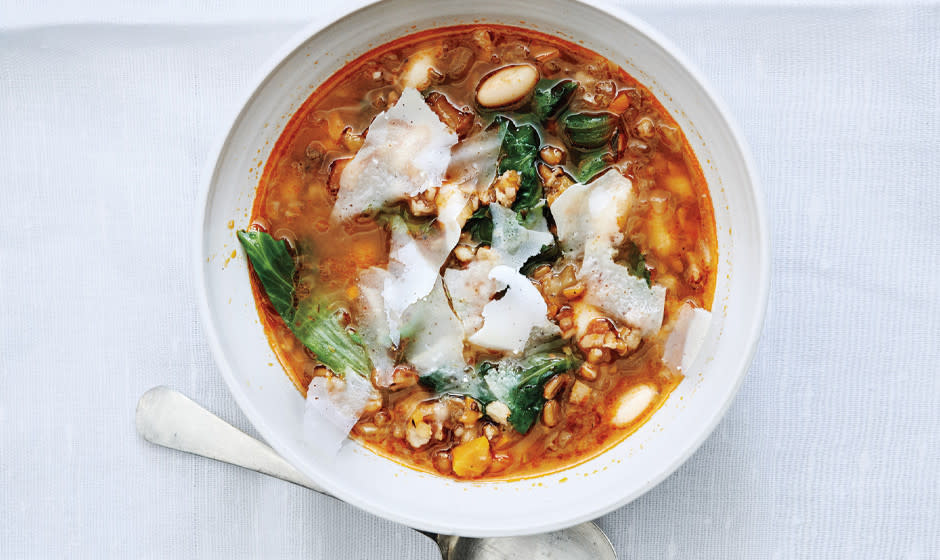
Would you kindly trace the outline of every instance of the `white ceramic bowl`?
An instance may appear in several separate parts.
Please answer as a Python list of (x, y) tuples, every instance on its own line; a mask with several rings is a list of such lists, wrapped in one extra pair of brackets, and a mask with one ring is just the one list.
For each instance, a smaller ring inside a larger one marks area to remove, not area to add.
[[(727, 409), (747, 369), (759, 337), (769, 285), (768, 240), (760, 191), (746, 149), (728, 116), (704, 82), (667, 41), (632, 16), (608, 7), (594, 7), (571, 0), (478, 0), (474, 2), (442, 2), (435, 0), (387, 0), (370, 5), (353, 2), (340, 14), (323, 18), (291, 40), (264, 71), (211, 161), (205, 180), (205, 196), (199, 216), (195, 257), (200, 306), (216, 362), (239, 405), (265, 439), (294, 465), (337, 497), (374, 514), (424, 530), (469, 536), (498, 536), (544, 532), (595, 518), (636, 499), (671, 473), (697, 449)], [(498, 23), (531, 28), (578, 42), (618, 63), (654, 92), (685, 132), (703, 168), (715, 206), (720, 264), (710, 332), (692, 370), (654, 417), (624, 442), (590, 461), (554, 474), (512, 482), (461, 482), (410, 470), (352, 443), (335, 458), (321, 456), (302, 436), (303, 400), (280, 367), (264, 335), (253, 303), (245, 260), (237, 242), (230, 220), (239, 228), (246, 227), (261, 168), (291, 115), (320, 83), (346, 63), (371, 48), (401, 36), (430, 28), (478, 22)]]

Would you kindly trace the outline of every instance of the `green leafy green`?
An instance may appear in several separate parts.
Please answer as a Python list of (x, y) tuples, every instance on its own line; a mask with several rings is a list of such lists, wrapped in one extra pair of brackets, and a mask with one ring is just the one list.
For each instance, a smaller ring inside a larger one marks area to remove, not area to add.
[(425, 375), (420, 378), (420, 382), (440, 395), (468, 396), (485, 405), (493, 401), (494, 397), (485, 383), (484, 375), (496, 366), (483, 361), (473, 373), (439, 370)]
[(313, 298), (303, 299), (295, 310), (293, 301), (295, 288), (293, 284), (295, 265), (284, 241), (276, 241), (268, 233), (252, 231), (238, 231), (237, 235), (247, 254), (250, 262), (274, 308), (299, 340), (316, 355), (322, 363), (342, 377), (349, 370), (365, 377), (371, 376), (372, 366), (360, 337), (346, 330), (335, 315)]
[(510, 120), (502, 115), (495, 120), (504, 132), (500, 153), (500, 159), (498, 169), (499, 174), (512, 170), (517, 172), (520, 177), (520, 186), (517, 192), (512, 208), (517, 211), (534, 207), (542, 198), (542, 184), (537, 172), (536, 165), (541, 139), (535, 126), (528, 124), (517, 126)]
[(419, 238), (430, 236), (434, 230), (434, 225), (437, 219), (436, 216), (421, 217), (415, 216), (402, 204), (395, 206), (384, 208), (376, 215), (376, 221), (384, 225), (390, 225), (393, 221), (398, 222), (404, 225), (412, 237)]
[[(568, 371), (578, 366), (581, 362), (576, 357), (555, 351), (542, 351), (524, 358), (521, 362), (505, 360), (497, 363), (483, 362), (472, 372), (437, 371), (421, 377), (420, 382), (440, 395), (470, 396), (485, 406), (496, 400), (503, 402), (510, 410), (509, 421), (515, 430), (523, 434), (529, 430), (540, 412), (545, 401), (542, 394), (543, 384), (554, 375)], [(542, 345), (539, 349), (554, 350), (565, 343), (559, 339)]]
[(579, 364), (579, 360), (571, 355), (555, 353), (543, 353), (532, 355), (523, 359), (521, 364), (513, 365), (504, 363), (499, 367), (489, 370), (484, 377), (487, 386), (494, 398), (507, 405), (510, 410), (509, 421), (517, 432), (522, 434), (527, 433), (538, 416), (545, 402), (542, 393), (543, 384), (554, 375), (571, 370)]
[[(556, 238), (553, 233), (553, 240), (550, 244), (543, 245), (538, 253), (527, 260), (519, 270), (524, 275), (529, 275), (540, 265), (554, 263), (557, 259), (561, 257), (561, 249)], [(554, 223), (549, 206), (544, 201), (540, 201), (536, 206), (526, 211), (520, 212), (517, 216), (518, 221), (526, 228), (530, 230), (538, 230), (544, 217), (546, 222)]]
[(245, 250), (254, 271), (258, 277), (275, 311), (290, 325), (294, 312), (293, 302), (294, 294), (293, 280), (295, 271), (295, 263), (284, 240), (278, 241), (265, 232), (239, 230), (236, 235)]
[(615, 260), (627, 268), (631, 274), (646, 281), (648, 288), (652, 286), (650, 271), (646, 264), (645, 256), (637, 244), (628, 241), (627, 244), (620, 249), (618, 256)]
[[(521, 212), (536, 207), (543, 198), (542, 184), (537, 172), (536, 164), (540, 143), (539, 134), (535, 126), (528, 124), (518, 126), (504, 115), (498, 115), (494, 121), (495, 125), (499, 127), (502, 138), (498, 170), (499, 174), (512, 170), (519, 174), (520, 184), (512, 209)], [(493, 226), (492, 217), (488, 206), (481, 206), (468, 220), (462, 230), (470, 233), (474, 240), (491, 245)]]
[(611, 139), (618, 126), (618, 117), (610, 113), (569, 113), (560, 118), (560, 127), (563, 136), (571, 147), (579, 149), (588, 149), (598, 148), (608, 143)]
[(578, 82), (571, 80), (562, 80), (542, 79), (536, 84), (531, 105), (532, 113), (543, 123), (547, 120), (561, 111), (567, 106), (572, 94), (578, 88)]
[(607, 168), (612, 162), (613, 156), (611, 152), (605, 148), (595, 150), (582, 154), (579, 160), (575, 174), (578, 181), (583, 184), (588, 182)]
[(350, 371), (367, 378), (371, 375), (373, 367), (359, 334), (349, 332), (340, 322), (338, 316), (316, 298), (310, 297), (299, 302), (291, 328), (296, 337), (308, 348), (317, 355), (317, 359), (338, 375), (343, 376)]
[(467, 221), (464, 227), (464, 231), (468, 231), (474, 240), (481, 243), (492, 244), (493, 230), (494, 226), (489, 206), (485, 205), (476, 210)]
[(544, 264), (551, 264), (558, 260), (562, 255), (561, 248), (557, 240), (547, 245), (543, 246), (539, 253), (529, 258), (523, 265), (520, 270), (523, 275), (530, 276), (535, 269)]

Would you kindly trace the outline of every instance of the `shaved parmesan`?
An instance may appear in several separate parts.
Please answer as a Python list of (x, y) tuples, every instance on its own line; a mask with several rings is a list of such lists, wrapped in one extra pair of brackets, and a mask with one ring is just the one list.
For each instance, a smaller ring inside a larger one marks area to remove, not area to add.
[(452, 182), (466, 187), (471, 192), (481, 192), (492, 183), (496, 176), (498, 158), (502, 141), (499, 134), (496, 130), (485, 130), (459, 143), (453, 148), (450, 162), (447, 172), (448, 179)]
[(395, 364), (388, 351), (391, 344), (391, 339), (382, 291), (389, 275), (387, 270), (376, 267), (372, 267), (362, 272), (359, 277), (359, 295), (357, 302), (358, 314), (357, 331), (362, 338), (367, 351), (374, 366), (374, 379), (377, 386), (388, 387), (392, 382), (392, 376)]
[(665, 345), (663, 361), (668, 367), (680, 372), (688, 372), (699, 352), (707, 334), (711, 319), (711, 313), (701, 308), (695, 308), (688, 304), (684, 304), (680, 310), (679, 315)]
[(460, 219), (467, 202), (466, 196), (456, 187), (442, 188), (438, 198), (444, 203), (439, 208), (436, 233), (421, 239), (412, 238), (403, 222), (399, 219), (390, 221), (391, 237), (388, 270), (389, 274), (385, 279), (382, 294), (384, 300), (391, 341), (397, 346), (399, 342), (399, 332), (402, 322), (402, 316), (409, 307), (423, 297), (430, 293), (440, 275), (440, 269), (459, 240), (462, 225)]
[(554, 240), (553, 236), (548, 230), (546, 221), (540, 207), (535, 208), (529, 213), (534, 216), (530, 221), (533, 229), (529, 229), (522, 224), (517, 217), (517, 213), (498, 204), (494, 203), (489, 205), (493, 221), (493, 230), (492, 249), (500, 255), (502, 263), (517, 272), (527, 260), (540, 252), (543, 246), (551, 244)]
[(508, 290), (501, 299), (487, 303), (483, 310), (484, 326), (468, 339), (471, 343), (488, 349), (519, 354), (525, 347), (534, 328), (558, 333), (558, 327), (547, 320), (547, 306), (540, 293), (527, 278), (508, 266), (502, 265), (493, 268), (488, 276), (508, 286)]
[(370, 381), (358, 375), (352, 374), (342, 379), (335, 377), (330, 378), (314, 377), (308, 388), (303, 424), (305, 438), (316, 445), (317, 450), (328, 457), (336, 454), (352, 428), (359, 419), (367, 404), (376, 395)]
[(444, 275), (444, 281), (454, 311), (461, 322), (466, 336), (470, 336), (483, 326), (483, 309), (498, 288), (498, 283), (489, 277), (490, 271), (494, 265), (491, 261), (474, 260), (464, 269), (446, 269)]
[(466, 365), (463, 356), (463, 327), (449, 305), (439, 277), (431, 293), (410, 307), (405, 320), (407, 325), (402, 334), (410, 339), (405, 349), (405, 359), (421, 372), (432, 372), (440, 370), (453, 371), (462, 371)]
[(556, 223), (558, 237), (566, 254), (578, 257), (591, 247), (614, 247), (622, 241), (622, 227), (633, 200), (632, 183), (615, 170), (610, 170), (589, 185), (577, 184), (571, 186), (558, 196), (550, 207)]
[(412, 238), (401, 219), (390, 221), (391, 234), (388, 271), (384, 281), (382, 295), (385, 305), (390, 340), (397, 346), (400, 339), (399, 332), (402, 322), (402, 316), (410, 306), (430, 293), (435, 283), (440, 277), (440, 269), (459, 240), (462, 224), (460, 219), (468, 201), (464, 193), (451, 184), (445, 184), (437, 197), (440, 204), (435, 233), (419, 239)]
[(644, 280), (633, 275), (626, 267), (616, 264), (611, 258), (612, 252), (604, 255), (586, 255), (582, 265), (580, 275), (585, 283), (586, 288), (583, 301), (603, 310), (612, 318), (639, 329), (643, 337), (655, 334), (661, 327), (663, 318), (666, 289), (657, 285), (650, 288)]
[(370, 125), (366, 139), (362, 147), (344, 169), (340, 178), (340, 189), (332, 213), (332, 219), (343, 221), (364, 212), (377, 210), (388, 203), (420, 194), (430, 188), (441, 185), (450, 160), (450, 149), (457, 141), (457, 137), (426, 104), (416, 89), (406, 87), (395, 106), (377, 116)]
[[(533, 210), (526, 224), (520, 223), (515, 212), (496, 203), (489, 205), (494, 224), (492, 245), (489, 253), (493, 258), (485, 259), (482, 252), (464, 269), (447, 269), (443, 275), (454, 311), (460, 319), (468, 336), (478, 331), (483, 325), (483, 309), (499, 288), (499, 284), (490, 277), (491, 270), (497, 265), (504, 265), (516, 272), (531, 257), (539, 253), (544, 245), (550, 244), (554, 239), (548, 230), (546, 221), (538, 206)], [(537, 335), (533, 340), (537, 342), (544, 339), (545, 335)]]
[(466, 220), (463, 212), (468, 202), (468, 195), (455, 185), (450, 183), (445, 183), (441, 188), (437, 197), (438, 207), (437, 223), (442, 233), (434, 247), (435, 254), (440, 262), (438, 269), (442, 265), (459, 240), (462, 228)]
[(382, 293), (391, 341), (396, 347), (399, 342), (399, 331), (403, 314), (408, 307), (430, 292), (439, 274), (440, 265), (435, 265), (422, 251), (417, 241), (411, 237), (404, 224), (391, 222), (391, 237), (388, 270), (389, 274), (384, 280)]
[(612, 261), (616, 248), (623, 240), (622, 228), (633, 199), (631, 182), (612, 169), (588, 185), (575, 184), (565, 190), (551, 205), (559, 239), (566, 254), (576, 257), (584, 256), (579, 274), (586, 287), (583, 302), (604, 311), (613, 318), (633, 327), (639, 328), (643, 337), (655, 334), (662, 325), (665, 300), (665, 288), (658, 286), (649, 287), (644, 280), (635, 276), (626, 268)]

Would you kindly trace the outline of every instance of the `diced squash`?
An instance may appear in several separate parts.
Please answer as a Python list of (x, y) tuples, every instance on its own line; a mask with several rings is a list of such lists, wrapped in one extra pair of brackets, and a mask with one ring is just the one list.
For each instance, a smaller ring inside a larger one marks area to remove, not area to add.
[(471, 478), (480, 476), (488, 469), (492, 461), (488, 439), (484, 435), (463, 443), (455, 447), (452, 452), (453, 456), (453, 469), (456, 475), (462, 478)]
[(679, 171), (665, 176), (663, 179), (663, 186), (677, 196), (681, 198), (688, 199), (694, 198), (695, 194), (690, 180), (687, 174), (682, 171)]
[(647, 223), (647, 238), (651, 249), (661, 256), (668, 256), (672, 251), (674, 241), (669, 231), (668, 217), (664, 214), (651, 213)]

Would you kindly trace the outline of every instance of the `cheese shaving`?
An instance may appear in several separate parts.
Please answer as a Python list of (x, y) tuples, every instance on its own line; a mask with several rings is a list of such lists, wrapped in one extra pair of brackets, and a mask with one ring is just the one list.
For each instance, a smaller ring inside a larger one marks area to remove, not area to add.
[(417, 195), (442, 183), (449, 164), (451, 147), (457, 142), (457, 137), (427, 105), (415, 88), (405, 88), (395, 106), (375, 117), (369, 128), (364, 144), (342, 172), (338, 197), (332, 212), (332, 220), (344, 221), (362, 213), (377, 210), (389, 203)]
[(405, 349), (405, 357), (418, 371), (427, 373), (439, 370), (460, 371), (466, 366), (463, 356), (463, 327), (450, 307), (440, 277), (431, 292), (425, 297), (410, 307), (405, 318), (406, 326), (402, 334), (410, 339)]
[(303, 422), (305, 439), (315, 444), (317, 451), (328, 457), (334, 456), (347, 438), (348, 433), (358, 420), (370, 400), (376, 395), (370, 381), (356, 374), (349, 374), (343, 379), (337, 378), (314, 377), (308, 388)]
[(663, 357), (663, 362), (672, 369), (686, 374), (693, 364), (703, 344), (711, 322), (711, 313), (706, 310), (685, 304), (681, 309), (665, 345)]
[(519, 270), (528, 259), (540, 252), (543, 246), (551, 244), (554, 240), (553, 236), (548, 230), (546, 221), (540, 207), (533, 208), (530, 212), (534, 217), (530, 220), (532, 229), (526, 227), (519, 221), (517, 213), (498, 204), (494, 203), (489, 205), (493, 223), (493, 230), (492, 249), (498, 253), (502, 264), (507, 265), (515, 271)]
[(505, 285), (509, 288), (501, 299), (487, 303), (483, 311), (484, 326), (469, 338), (470, 343), (493, 350), (518, 354), (524, 349), (534, 329), (558, 332), (558, 328), (547, 319), (547, 306), (540, 293), (527, 278), (508, 266), (502, 265), (493, 268), (490, 272), (489, 277)]
[(582, 301), (600, 309), (623, 323), (640, 329), (642, 337), (655, 334), (662, 325), (665, 301), (665, 288), (658, 286), (649, 287), (644, 280), (635, 276), (625, 267), (614, 262), (615, 248), (623, 242), (622, 228), (633, 200), (632, 183), (615, 170), (610, 170), (588, 185), (576, 184), (565, 190), (551, 205), (559, 239), (566, 254), (572, 257), (584, 257), (578, 274), (587, 287)]
[(550, 207), (556, 224), (556, 231), (566, 254), (574, 257), (581, 256), (590, 246), (598, 248), (615, 246), (622, 242), (622, 227), (633, 200), (632, 183), (615, 170), (610, 170), (589, 185), (577, 184), (571, 186), (558, 196)]

